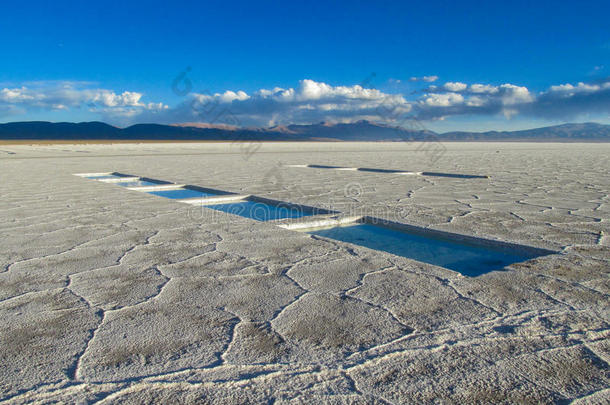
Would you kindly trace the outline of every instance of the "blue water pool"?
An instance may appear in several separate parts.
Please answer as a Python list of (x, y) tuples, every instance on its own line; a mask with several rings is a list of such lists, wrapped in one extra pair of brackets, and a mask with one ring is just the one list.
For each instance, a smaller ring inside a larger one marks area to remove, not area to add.
[(142, 180), (139, 180), (135, 181), (121, 182), (115, 183), (118, 185), (124, 187), (137, 187), (152, 186), (156, 186), (165, 183), (159, 182), (148, 181)]
[(310, 211), (296, 206), (285, 206), (279, 205), (277, 206), (255, 201), (241, 201), (233, 203), (228, 203), (209, 205), (205, 205), (204, 207), (260, 221), (265, 221), (290, 218), (299, 218), (304, 216), (308, 216), (314, 214)]
[(181, 189), (176, 189), (153, 191), (148, 191), (149, 194), (151, 194), (171, 199), (201, 198), (216, 196), (219, 194), (209, 192), (205, 192), (193, 189), (185, 188), (179, 188)]
[(342, 226), (306, 231), (307, 233), (354, 244), (386, 252), (457, 271), (464, 275), (474, 277), (495, 270), (499, 270), (510, 264), (527, 260), (540, 255), (529, 255), (516, 253), (485, 246), (478, 246), (473, 243), (465, 243), (405, 232), (379, 226), (367, 224), (355, 224), (357, 225)]

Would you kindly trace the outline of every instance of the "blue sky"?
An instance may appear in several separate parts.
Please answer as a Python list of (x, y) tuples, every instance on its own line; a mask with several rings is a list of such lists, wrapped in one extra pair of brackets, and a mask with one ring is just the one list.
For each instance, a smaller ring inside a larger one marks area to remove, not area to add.
[[(465, 129), (512, 129), (566, 122), (593, 121), (610, 123), (610, 32), (607, 21), (610, 4), (606, 2), (492, 2), (264, 2), (156, 2), (11, 1), (0, 4), (0, 44), (3, 54), (0, 72), (0, 122), (27, 120), (74, 121), (101, 120), (121, 126), (139, 122), (200, 122), (259, 126), (326, 121), (346, 122), (363, 119), (397, 124), (403, 116), (417, 117), (425, 126), (438, 130)], [(192, 89), (187, 95), (172, 89), (174, 79), (185, 70)], [(207, 112), (214, 107), (224, 114)]]

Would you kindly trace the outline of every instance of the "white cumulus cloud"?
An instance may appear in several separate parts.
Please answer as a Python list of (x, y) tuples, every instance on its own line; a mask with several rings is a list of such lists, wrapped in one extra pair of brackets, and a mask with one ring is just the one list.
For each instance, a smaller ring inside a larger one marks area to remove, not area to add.
[(512, 105), (522, 103), (527, 103), (533, 101), (533, 96), (526, 87), (522, 86), (518, 86), (511, 84), (504, 84), (499, 87), (499, 92), (501, 95), (502, 103), (505, 105)]
[(548, 93), (554, 93), (566, 95), (573, 95), (577, 93), (591, 93), (606, 89), (610, 89), (610, 82), (603, 83), (599, 84), (587, 84), (580, 82), (575, 86), (568, 83), (559, 85), (551, 86)]
[(495, 86), (482, 84), (473, 84), (469, 86), (469, 91), (473, 93), (477, 93), (492, 94), (496, 93), (500, 90)]
[(444, 93), (440, 94), (436, 93), (428, 93), (422, 101), (424, 105), (435, 107), (447, 107), (456, 105), (464, 103), (464, 98), (461, 94), (451, 93)]
[(445, 90), (455, 92), (460, 92), (466, 89), (468, 86), (467, 84), (459, 82), (448, 82), (443, 85)]

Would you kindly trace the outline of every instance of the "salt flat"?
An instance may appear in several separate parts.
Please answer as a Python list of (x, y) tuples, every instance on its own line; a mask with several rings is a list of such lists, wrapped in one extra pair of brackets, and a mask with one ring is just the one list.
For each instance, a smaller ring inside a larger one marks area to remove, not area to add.
[[(415, 143), (280, 143), (247, 144), (183, 143), (179, 144), (61, 145), (1, 145), (0, 255), (0, 398), (16, 403), (79, 402), (292, 403), (313, 402), (344, 403), (499, 402), (561, 402), (606, 403), (610, 394), (610, 299), (610, 179), (610, 144), (444, 143), (442, 154)], [(319, 207), (356, 215), (368, 215), (414, 225), (548, 249), (558, 252), (476, 277), (362, 247), (326, 239), (229, 214), (213, 211), (74, 175), (111, 171)], [(312, 164), (490, 176), (486, 178), (459, 178), (299, 167)]]

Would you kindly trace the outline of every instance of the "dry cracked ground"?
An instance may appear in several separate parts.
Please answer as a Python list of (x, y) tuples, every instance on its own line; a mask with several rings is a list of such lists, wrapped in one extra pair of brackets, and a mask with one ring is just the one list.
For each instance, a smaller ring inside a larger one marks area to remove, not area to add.
[[(610, 305), (610, 172), (608, 144), (507, 144), (447, 143), (440, 159), (414, 144), (305, 143), (301, 144), (180, 144), (66, 145), (1, 145), (0, 226), (0, 398), (11, 403), (341, 403), (608, 403), (610, 396)], [(541, 247), (558, 252), (473, 278), (398, 256), (277, 227), (273, 224), (196, 208), (179, 202), (72, 175), (76, 173), (113, 171), (339, 210), (345, 213), (364, 213), (420, 226)], [(458, 178), (291, 167), (310, 164), (489, 175), (487, 179)]]

